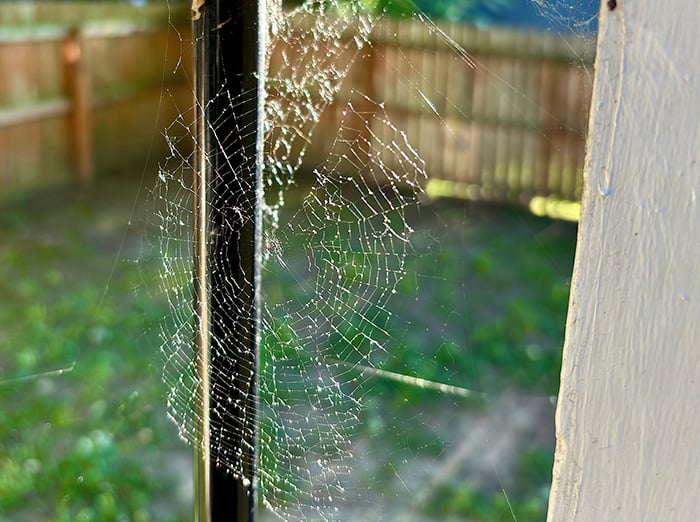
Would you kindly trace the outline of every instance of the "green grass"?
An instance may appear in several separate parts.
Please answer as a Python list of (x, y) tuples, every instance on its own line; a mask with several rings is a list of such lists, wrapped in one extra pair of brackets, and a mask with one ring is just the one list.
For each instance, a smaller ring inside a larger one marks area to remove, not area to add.
[[(374, 368), (485, 393), (487, 401), (446, 398), (436, 391), (381, 377), (350, 380), (349, 391), (364, 402), (357, 435), (362, 445), (380, 443), (375, 451), (397, 459), (440, 458), (450, 447), (424, 419), (432, 411), (453, 411), (457, 415), (466, 408), (488, 410), (503, 392), (522, 393), (546, 398), (557, 395), (569, 285), (576, 236), (574, 224), (539, 218), (518, 211), (444, 200), (421, 207), (418, 214), (405, 216), (415, 228), (405, 260), (405, 274), (385, 306), (344, 307), (338, 315), (327, 302), (318, 309), (336, 318), (335, 331), (326, 335), (319, 329), (322, 359), (346, 362), (349, 369), (358, 364), (367, 364), (366, 353)], [(294, 310), (294, 302), (302, 308), (319, 281), (324, 289), (318, 297), (337, 295), (336, 283), (352, 288), (374, 280), (376, 263), (358, 238), (356, 230), (328, 222), (313, 231), (316, 248), (310, 249), (294, 237), (283, 237), (284, 267), (270, 262), (266, 267), (269, 304), (289, 303), (282, 308)], [(466, 483), (446, 481), (421, 509), (430, 516), (439, 511), (446, 520), (512, 520), (511, 507), (520, 522), (544, 519), (553, 455), (551, 441), (543, 446), (528, 446), (509, 476), (507, 503), (502, 490), (480, 490)], [(302, 374), (318, 364), (315, 353), (297, 352), (289, 321), (277, 320), (264, 342), (263, 353), (294, 362)], [(301, 379), (296, 387), (277, 386), (276, 391), (292, 401), (306, 394)], [(389, 482), (397, 474), (391, 465), (384, 478)], [(356, 366), (348, 376), (361, 377), (363, 368)], [(343, 249), (319, 248), (319, 240), (333, 247), (347, 245)], [(327, 265), (340, 267), (338, 273), (322, 270)], [(382, 479), (376, 475), (373, 487), (381, 487)], [(384, 350), (370, 347), (376, 341)], [(357, 266), (370, 267), (364, 274)]]
[[(551, 221), (516, 211), (442, 200), (422, 208), (419, 215), (408, 215), (407, 219), (415, 228), (405, 260), (404, 272), (386, 306), (364, 305), (360, 311), (351, 307), (343, 308), (342, 317), (330, 339), (328, 354), (351, 363), (360, 362), (362, 354), (370, 352), (369, 339), (376, 340), (390, 348), (379, 364), (383, 369), (487, 392), (523, 387), (532, 392), (549, 395), (557, 394), (570, 277), (575, 245), (575, 226), (570, 223)], [(337, 294), (334, 286), (337, 282), (349, 289), (373, 286), (377, 262), (363, 251), (356, 238), (349, 238), (343, 228), (330, 225), (330, 233), (322, 228), (314, 233), (314, 240), (323, 241), (324, 235), (333, 238), (325, 244), (355, 248), (355, 253), (324, 248), (310, 249), (292, 237), (284, 247), (285, 267), (270, 264), (264, 273), (270, 283), (266, 296), (270, 302), (307, 302), (311, 299), (323, 300), (323, 292), (315, 297), (316, 278), (320, 279), (329, 296)], [(323, 276), (333, 276), (333, 270), (321, 271), (328, 263), (341, 268), (341, 276), (327, 282)], [(278, 338), (289, 338), (289, 326), (282, 321), (276, 325)], [(334, 315), (333, 306), (327, 303), (322, 311)], [(358, 275), (358, 266), (364, 266), (366, 273)], [(310, 254), (315, 268), (308, 269)]]
[[(0, 268), (0, 519), (23, 521), (74, 520), (191, 520), (191, 508), (178, 500), (179, 476), (168, 466), (174, 455), (188, 454), (165, 415), (158, 330), (168, 306), (157, 289), (158, 259), (143, 255), (139, 234), (122, 235), (135, 194), (135, 184), (112, 182), (85, 193), (63, 194), (63, 203), (53, 200), (3, 208), (0, 217), (3, 232)], [(380, 339), (387, 351), (371, 363), (386, 370), (495, 394), (510, 390), (545, 395), (556, 395), (576, 228), (514, 211), (440, 200), (407, 217), (416, 227), (403, 276), (386, 307), (372, 307), (357, 315), (348, 314), (341, 337), (329, 347), (329, 354), (353, 364), (369, 338)], [(543, 519), (553, 448), (539, 447), (522, 454), (507, 503), (501, 492), (484, 492), (459, 483), (444, 483), (421, 509), (428, 514), (440, 513), (440, 520), (511, 521), (511, 507), (520, 522)], [(387, 417), (396, 419), (407, 411), (429, 411), (439, 398), (438, 393), (379, 378), (369, 380), (362, 419), (366, 437), (387, 438), (387, 444), (412, 453), (440, 457), (446, 444), (432, 430), (386, 431)], [(311, 299), (307, 250), (299, 241), (283, 245), (290, 272), (268, 265), (266, 295), (271, 304), (288, 300), (304, 303)], [(280, 316), (265, 341), (264, 356), (293, 357), (293, 328)], [(363, 283), (357, 253), (330, 261), (343, 262), (341, 276), (349, 287)], [(305, 391), (297, 386), (287, 392), (303, 398)], [(299, 365), (314, 365), (310, 357)]]
[[(156, 281), (158, 260), (135, 262), (118, 249), (134, 193), (112, 185), (80, 195), (60, 194), (69, 201), (65, 204), (36, 202), (2, 209), (3, 240), (0, 260), (0, 405), (0, 519), (36, 521), (189, 520), (192, 512), (174, 497), (177, 485), (163, 460), (183, 450), (171, 425), (165, 420), (158, 348), (158, 327), (166, 308), (164, 303), (148, 297), (155, 288), (145, 288), (144, 281)], [(138, 239), (130, 232), (126, 249), (134, 247)]]

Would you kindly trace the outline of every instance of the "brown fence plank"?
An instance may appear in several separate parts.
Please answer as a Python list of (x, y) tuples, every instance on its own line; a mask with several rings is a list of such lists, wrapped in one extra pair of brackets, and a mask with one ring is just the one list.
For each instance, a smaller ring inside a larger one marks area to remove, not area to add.
[[(144, 158), (155, 140), (152, 159), (164, 156), (167, 151), (160, 129), (175, 119), (179, 109), (174, 109), (169, 92), (174, 92), (173, 98), (184, 108), (191, 106), (191, 97), (184, 72), (188, 63), (188, 35), (187, 9), (169, 8), (165, 6), (95, 5), (73, 2), (60, 3), (0, 4), (0, 120), (0, 199), (17, 192), (78, 178), (88, 180), (96, 157), (98, 169), (115, 171), (128, 164), (144, 164)], [(122, 123), (115, 113), (131, 113), (129, 128), (113, 131), (113, 127)], [(121, 106), (105, 119), (105, 107)], [(179, 34), (170, 26), (184, 21)], [(174, 74), (178, 60), (185, 65)], [(121, 147), (122, 142), (137, 145)], [(66, 61), (72, 50), (74, 59)], [(148, 117), (151, 125), (143, 124)]]
[[(307, 169), (315, 167), (326, 158), (341, 125), (361, 130), (361, 142), (371, 140), (375, 149), (390, 129), (378, 122), (380, 106), (425, 159), (428, 176), (471, 186), (470, 195), (525, 204), (535, 195), (577, 200), (581, 191), (585, 133), (591, 87), (592, 43), (587, 39), (499, 29), (486, 31), (460, 24), (429, 24), (408, 20), (382, 20), (372, 33), (373, 45), (361, 50), (349, 75), (312, 134), (305, 161)], [(62, 70), (61, 41), (65, 32), (54, 30), (41, 36), (0, 40), (0, 69), (14, 73), (0, 75), (0, 127), (30, 125), (43, 118), (59, 120), (65, 116), (69, 99), (74, 163), (85, 178), (90, 170), (90, 136), (98, 159), (97, 169), (113, 170), (126, 161), (126, 154), (115, 154), (108, 149), (119, 141), (122, 151), (134, 156), (144, 155), (153, 139), (160, 139), (155, 126), (143, 125), (147, 117), (166, 125), (191, 104), (188, 80), (177, 60), (187, 64), (187, 38), (163, 27), (148, 28), (138, 24), (126, 29), (104, 30), (92, 25), (80, 40), (87, 74), (81, 93), (74, 80), (63, 86), (63, 75), (76, 76), (72, 69)], [(308, 60), (323, 60), (323, 56), (314, 56), (311, 44), (282, 42), (272, 55), (272, 69), (283, 70), (283, 51)], [(386, 150), (378, 151), (389, 169), (400, 165)], [(270, 91), (271, 100), (284, 106), (284, 98), (292, 93)], [(338, 53), (338, 68), (343, 70), (351, 53)], [(0, 163), (1, 169), (18, 169), (23, 160)], [(163, 88), (173, 90), (175, 105), (159, 94)], [(293, 148), (306, 147), (308, 141), (294, 138)], [(325, 52), (327, 43), (317, 42), (318, 53)], [(353, 103), (355, 115), (347, 115), (348, 101)], [(303, 67), (299, 67), (292, 74), (303, 74)], [(311, 127), (298, 130), (306, 135)], [(53, 140), (55, 151), (61, 140)]]

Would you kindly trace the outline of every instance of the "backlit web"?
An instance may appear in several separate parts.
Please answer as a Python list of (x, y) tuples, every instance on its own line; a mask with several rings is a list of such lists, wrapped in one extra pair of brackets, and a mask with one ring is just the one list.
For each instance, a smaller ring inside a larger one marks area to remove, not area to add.
[[(532, 419), (550, 419), (556, 383), (536, 383), (529, 397), (508, 391), (513, 382), (482, 366), (482, 357), (474, 351), (487, 335), (477, 324), (499, 307), (497, 297), (473, 303), (469, 282), (461, 277), (470, 270), (489, 271), (488, 260), (469, 243), (474, 233), (463, 204), (437, 204), (435, 192), (523, 204), (538, 196), (576, 201), (582, 187), (566, 171), (580, 169), (583, 155), (573, 144), (585, 131), (571, 115), (560, 116), (556, 101), (542, 107), (537, 75), (525, 65), (509, 69), (499, 57), (499, 46), (521, 46), (524, 53), (533, 52), (527, 36), (498, 33), (484, 45), (485, 32), (434, 21), (417, 7), (413, 16), (399, 21), (388, 16), (391, 7), (351, 0), (344, 2), (310, 1), (290, 11), (270, 1), (265, 141), (259, 397), (259, 492), (264, 516), (292, 520), (465, 520), (463, 513), (493, 508), (506, 520), (530, 520), (528, 513), (542, 514), (547, 494), (540, 491), (517, 505), (520, 486), (511, 486), (514, 467), (505, 463), (520, 447), (498, 430), (550, 441), (552, 426), (539, 427)], [(168, 408), (182, 438), (196, 447), (204, 442), (199, 438), (197, 358), (192, 354), (196, 320), (192, 287), (192, 210), (194, 157), (193, 107), (167, 128), (172, 154), (160, 172), (162, 281), (173, 311), (163, 326), (164, 378), (169, 387)], [(548, 95), (585, 110), (591, 80), (585, 67), (591, 60), (591, 40), (549, 34), (541, 47), (553, 46), (559, 37), (562, 50), (549, 74), (561, 74), (565, 82)], [(532, 361), (551, 348), (525, 325), (520, 340), (509, 342), (506, 330), (502, 348), (532, 350)], [(220, 464), (238, 476), (242, 466), (224, 432), (217, 440)], [(477, 140), (492, 140), (502, 150), (519, 150), (517, 161), (507, 155), (477, 158)], [(535, 5), (566, 27), (576, 7)], [(546, 161), (529, 155), (548, 132), (557, 134)], [(467, 166), (490, 173), (488, 179), (454, 174)], [(499, 132), (499, 120), (510, 120), (520, 131)], [(489, 129), (477, 135), (470, 122), (478, 120)], [(513, 321), (525, 321), (528, 312), (515, 308)], [(567, 74), (556, 71), (573, 59), (576, 63)], [(487, 416), (488, 404), (498, 405), (498, 416)], [(543, 169), (553, 173), (542, 180), (535, 173)], [(545, 131), (534, 123), (544, 120), (551, 126)]]

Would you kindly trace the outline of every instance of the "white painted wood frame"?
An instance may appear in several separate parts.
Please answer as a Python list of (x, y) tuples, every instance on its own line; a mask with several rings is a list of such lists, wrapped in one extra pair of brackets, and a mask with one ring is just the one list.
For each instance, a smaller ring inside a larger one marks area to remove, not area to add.
[(697, 197), (700, 190), (700, 3), (696, 0), (602, 0), (596, 72), (588, 145), (583, 203), (568, 320), (557, 416), (557, 445), (548, 521), (606, 522), (700, 521), (700, 208)]

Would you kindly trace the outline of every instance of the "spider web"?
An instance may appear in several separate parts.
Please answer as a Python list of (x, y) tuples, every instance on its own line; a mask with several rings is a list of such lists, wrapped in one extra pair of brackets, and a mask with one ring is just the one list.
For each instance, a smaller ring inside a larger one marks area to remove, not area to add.
[[(309, 1), (291, 12), (270, 1), (263, 159), (263, 250), (261, 254), (261, 343), (258, 408), (259, 422), (258, 490), (265, 513), (283, 520), (438, 520), (430, 510), (445, 482), (464, 480), (502, 490), (504, 519), (516, 518), (497, 464), (500, 443), (486, 432), (480, 406), (487, 400), (499, 403), (522, 432), (533, 428), (516, 413), (522, 401), (485, 382), (478, 372), (451, 364), (455, 345), (469, 351), (459, 325), (479, 318), (454, 305), (469, 301), (468, 288), (422, 260), (439, 259), (450, 229), (461, 224), (439, 214), (427, 194), (432, 166), (441, 146), (416, 148), (417, 130), (386, 102), (402, 98), (407, 106), (431, 112), (447, 140), (463, 141), (464, 128), (452, 124), (454, 116), (467, 117), (479, 108), (461, 106), (449, 77), (466, 79), (480, 69), (506, 105), (520, 103), (514, 111), (525, 118), (536, 102), (490, 61), (473, 55), (439, 23), (420, 11), (412, 18), (416, 31), (450, 56), (449, 67), (433, 78), (425, 71), (425, 56), (414, 50), (391, 50), (381, 44), (396, 38), (396, 25), (363, 1), (336, 2)], [(173, 310), (163, 325), (164, 380), (168, 386), (168, 411), (183, 440), (201, 447), (198, 360), (193, 354), (197, 312), (193, 302), (193, 175), (197, 150), (190, 149), (195, 135), (190, 116), (199, 106), (184, 111), (166, 130), (172, 153), (159, 175), (162, 285)], [(389, 58), (395, 83), (379, 93), (372, 81), (364, 85), (355, 78), (357, 64)], [(224, 431), (217, 439), (217, 459), (233, 476), (242, 476), (243, 463), (231, 443), (237, 423), (223, 421)], [(563, 25), (571, 22), (571, 5), (533, 3)], [(421, 331), (422, 352), (406, 357), (414, 331)], [(582, 63), (590, 59), (590, 44), (577, 48), (568, 47)], [(547, 409), (548, 397), (530, 399), (530, 412)], [(424, 297), (424, 289), (439, 287), (444, 299)], [(218, 96), (229, 96), (232, 104), (245, 103), (246, 94), (234, 99), (223, 87)], [(317, 141), (325, 143), (310, 158), (306, 150)], [(420, 371), (431, 359), (436, 370), (428, 375)], [(218, 350), (228, 339), (213, 339), (213, 350)], [(473, 453), (487, 454), (482, 463)]]

